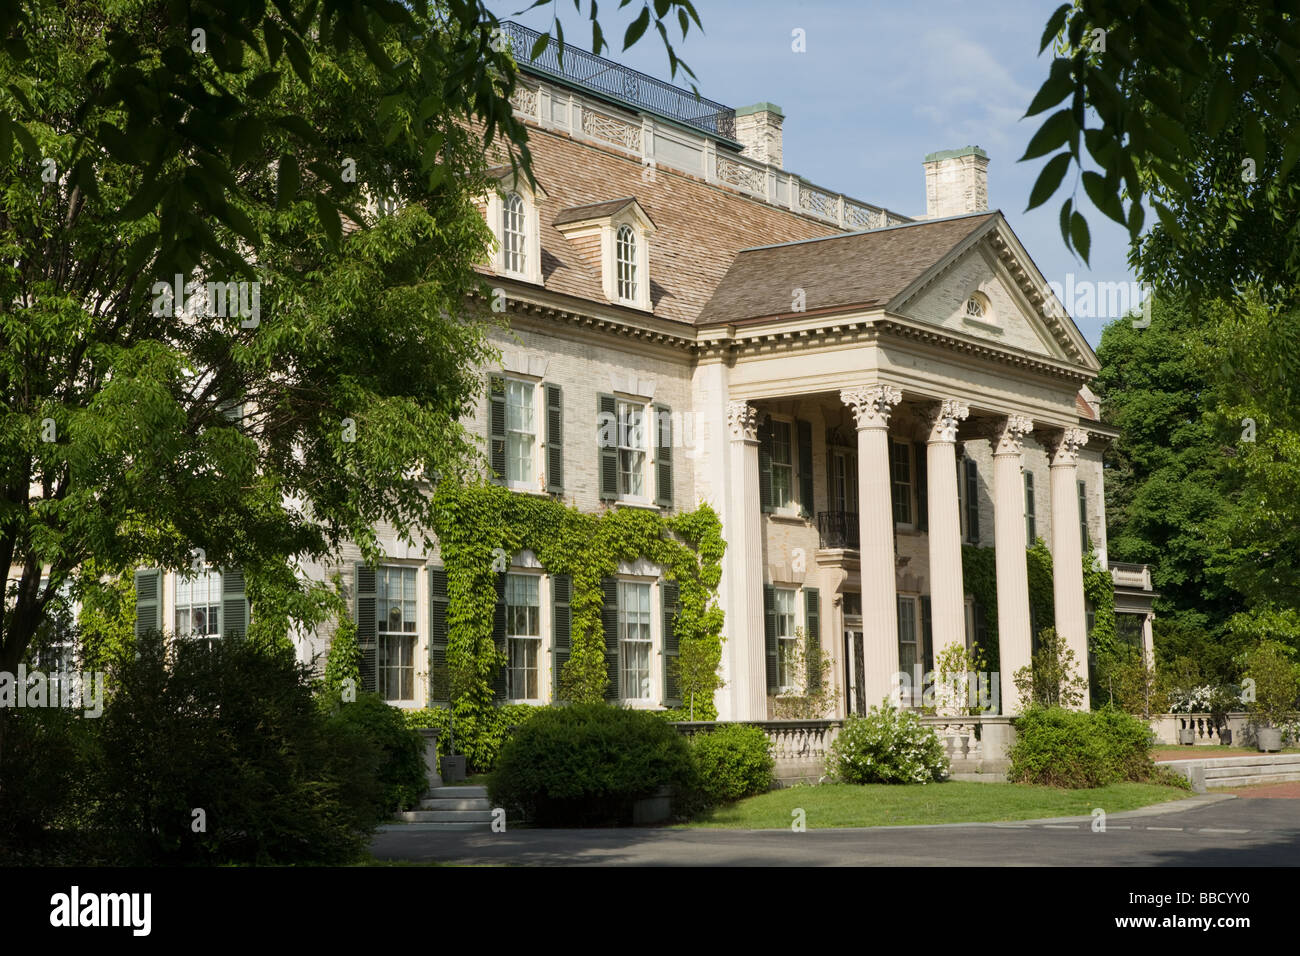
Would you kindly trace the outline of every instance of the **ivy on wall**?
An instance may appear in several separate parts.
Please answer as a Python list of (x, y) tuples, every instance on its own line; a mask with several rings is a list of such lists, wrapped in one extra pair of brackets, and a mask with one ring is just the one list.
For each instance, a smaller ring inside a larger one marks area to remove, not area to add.
[[(1093, 610), (1095, 623), (1089, 633), (1089, 648), (1096, 660), (1109, 659), (1116, 655), (1118, 643), (1115, 616), (1113, 579), (1107, 569), (1098, 567), (1095, 552), (1090, 550), (1082, 556), (1084, 593)], [(997, 606), (995, 549), (962, 545), (964, 589), (984, 608), (986, 635), (985, 649), (991, 661), (997, 661)], [(1039, 631), (1055, 626), (1052, 553), (1040, 537), (1026, 552), (1030, 604), (1034, 621)]]
[[(621, 508), (590, 515), (550, 498), (513, 492), (496, 485), (440, 483), (434, 492), (435, 528), (447, 576), (449, 636), (447, 654), (452, 711), (458, 720), (484, 714), (494, 706), (493, 677), (505, 663), (492, 640), (499, 555), (531, 550), (548, 573), (571, 576), (571, 653), (560, 675), (560, 698), (575, 702), (603, 701), (608, 680), (602, 624), (602, 580), (616, 574), (620, 562), (645, 559), (659, 566), (681, 588), (674, 630), (681, 644), (704, 642), (717, 667), (721, 657), (723, 612), (716, 602), (724, 545), (719, 518), (708, 505), (670, 517), (645, 508)], [(697, 710), (715, 719), (712, 697), (716, 686), (697, 692)]]

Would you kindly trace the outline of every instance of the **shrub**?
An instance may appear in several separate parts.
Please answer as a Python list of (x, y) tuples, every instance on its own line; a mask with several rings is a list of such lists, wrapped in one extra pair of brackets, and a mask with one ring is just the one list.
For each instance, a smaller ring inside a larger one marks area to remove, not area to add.
[(1262, 640), (1244, 655), (1245, 677), (1253, 683), (1254, 698), (1251, 702), (1250, 710), (1271, 727), (1282, 727), (1286, 722), (1289, 715), (1296, 707), (1297, 697), (1300, 693), (1300, 669), (1291, 659), (1293, 652), (1287, 645), (1275, 640)]
[(1009, 779), (1015, 782), (1041, 784), (1072, 789), (1099, 787), (1118, 781), (1148, 781), (1155, 778), (1155, 768), (1150, 753), (1152, 735), (1148, 727), (1138, 719), (1113, 708), (1090, 712), (1054, 708), (1033, 707), (1016, 719), (1017, 740), (1012, 749)]
[(836, 778), (848, 783), (925, 783), (942, 780), (947, 774), (948, 766), (943, 747), (936, 734), (922, 724), (916, 714), (898, 709), (887, 703), (883, 706), (873, 706), (866, 716), (848, 718), (831, 748), (830, 764)]
[(1081, 705), (1088, 691), (1088, 683), (1079, 673), (1074, 651), (1069, 648), (1064, 637), (1058, 634), (1054, 628), (1047, 628), (1039, 632), (1039, 645), (1031, 660), (1031, 664), (1021, 668), (1013, 674), (1013, 682), (1022, 701), (1031, 701), (1035, 705), (1047, 707), (1069, 707)]
[(115, 691), (96, 724), (103, 757), (93, 783), (96, 831), (110, 841), (109, 852), (116, 863), (216, 864), (225, 863), (346, 863), (358, 860), (365, 851), (381, 792), (376, 778), (382, 755), (354, 725), (331, 724), (312, 697), (312, 673), (295, 659), (292, 647), (268, 646), (232, 636), (205, 646), (177, 640), (169, 653), (160, 635), (138, 641), (139, 659), (126, 654), (116, 665)]
[(428, 784), (423, 753), (423, 741), (417, 733), (408, 727), (407, 720), (402, 711), (389, 705), (378, 694), (362, 693), (352, 703), (343, 703), (331, 717), (331, 722), (354, 728), (361, 732), (379, 752), (380, 757), (376, 773), (382, 791), (376, 809), (376, 820), (382, 820), (397, 808), (408, 809), (415, 806)]
[(441, 757), (453, 753), (466, 756), (468, 773), (489, 773), (495, 766), (502, 748), (516, 730), (543, 708), (525, 704), (502, 704), (480, 713), (453, 714), (451, 709), (444, 707), (404, 711), (407, 724), (411, 729), (434, 728), (439, 730), (438, 752)]
[(772, 787), (774, 762), (769, 741), (765, 733), (758, 727), (740, 724), (726, 724), (711, 732), (695, 735), (690, 741), (690, 750), (695, 769), (699, 796), (710, 805), (716, 805), (767, 792)]
[(629, 823), (633, 802), (666, 785), (684, 793), (693, 785), (693, 771), (687, 743), (673, 727), (653, 713), (616, 708), (603, 704), (578, 704), (566, 707), (539, 709), (503, 748), (488, 785), (493, 804), (522, 812), (525, 818), (542, 826), (615, 825)]
[(61, 862), (53, 845), (56, 830), (71, 830), (80, 824), (80, 809), (90, 797), (85, 788), (87, 776), (94, 763), (95, 739), (91, 730), (95, 720), (61, 708), (40, 708), (17, 710), (2, 707), (3, 748), (0, 752), (0, 862), (11, 864), (26, 862)]

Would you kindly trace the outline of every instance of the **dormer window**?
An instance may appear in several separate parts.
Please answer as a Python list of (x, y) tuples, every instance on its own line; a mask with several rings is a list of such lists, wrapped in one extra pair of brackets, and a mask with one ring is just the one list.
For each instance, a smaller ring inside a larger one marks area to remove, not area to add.
[(535, 188), (519, 175), (505, 166), (492, 172), (500, 186), (486, 197), (486, 216), (496, 241), (496, 249), (491, 265), (498, 274), (538, 284), (542, 284), (539, 217), (538, 204), (548, 197), (538, 184)]
[(511, 273), (524, 274), (527, 261), (525, 204), (517, 193), (512, 192), (507, 195), (503, 204), (502, 235), (502, 257), (504, 270)]
[(630, 225), (624, 224), (619, 227), (616, 238), (617, 295), (619, 299), (633, 303), (637, 302), (637, 244), (635, 232)]
[(650, 292), (649, 257), (649, 239), (657, 228), (634, 196), (562, 209), (552, 224), (574, 245), (575, 251), (600, 273), (604, 295), (612, 303), (650, 311), (653, 307)]

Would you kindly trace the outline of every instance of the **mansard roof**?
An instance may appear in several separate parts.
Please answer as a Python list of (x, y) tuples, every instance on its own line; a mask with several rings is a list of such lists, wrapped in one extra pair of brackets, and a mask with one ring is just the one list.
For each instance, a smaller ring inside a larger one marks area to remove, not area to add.
[(749, 248), (740, 252), (695, 324), (705, 326), (788, 315), (795, 311), (796, 290), (803, 290), (803, 311), (884, 308), (971, 235), (1001, 215), (994, 211), (936, 220), (931, 220), (806, 241)]

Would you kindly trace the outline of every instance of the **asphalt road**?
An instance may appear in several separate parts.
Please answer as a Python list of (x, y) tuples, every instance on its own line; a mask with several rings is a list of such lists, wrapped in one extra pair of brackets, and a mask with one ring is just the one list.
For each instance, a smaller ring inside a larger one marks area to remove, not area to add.
[(642, 828), (587, 830), (516, 829), (505, 833), (437, 831), (410, 824), (383, 827), (371, 845), (377, 859), (516, 866), (1089, 866), (1300, 866), (1300, 799), (1243, 799), (1213, 794), (1162, 807), (1109, 815), (1105, 832), (1093, 832), (1091, 819), (1066, 818), (1018, 823), (810, 830), (803, 832)]

